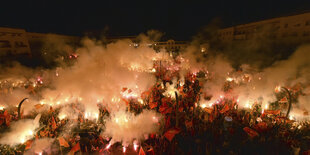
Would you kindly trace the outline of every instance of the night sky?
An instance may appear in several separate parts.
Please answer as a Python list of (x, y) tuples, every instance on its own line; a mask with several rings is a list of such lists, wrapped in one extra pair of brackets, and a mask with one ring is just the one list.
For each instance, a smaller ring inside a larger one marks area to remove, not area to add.
[(117, 36), (136, 35), (142, 32), (145, 32), (150, 29), (156, 29), (164, 32), (166, 36), (179, 40), (188, 40), (214, 19), (220, 19), (222, 27), (234, 25), (267, 18), (289, 15), (303, 12), (310, 11), (310, 0), (249, 0), (245, 1), (231, 0), (214, 0), (196, 1), (192, 0), (176, 1), (161, 0), (155, 1), (140, 1), (126, 0), (122, 1), (118, 0), (109, 1), (99, 0), (95, 1), (87, 0), (6, 0), (5, 2), (1, 1), (0, 8), (0, 27), (8, 27), (23, 28), (30, 32), (57, 33), (69, 35), (77, 35), (81, 36), (88, 32), (95, 32), (102, 35), (104, 31), (111, 36)]

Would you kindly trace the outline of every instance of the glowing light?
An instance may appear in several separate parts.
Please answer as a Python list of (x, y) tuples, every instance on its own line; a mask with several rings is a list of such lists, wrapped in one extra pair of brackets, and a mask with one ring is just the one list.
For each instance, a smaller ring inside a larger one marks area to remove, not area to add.
[(126, 147), (124, 145), (123, 147), (123, 153), (127, 152), (126, 151)]
[(281, 91), (281, 86), (277, 86), (275, 89), (275, 92), (278, 93)]
[(262, 120), (259, 116), (257, 119), (257, 122), (262, 122)]
[(290, 115), (289, 118), (289, 120), (294, 120), (294, 115)]
[(63, 115), (59, 115), (59, 119), (61, 120), (67, 117), (66, 116), (64, 113)]
[(109, 143), (106, 147), (106, 149), (109, 149), (111, 147), (111, 143)]
[(205, 104), (200, 104), (201, 109), (202, 108), (206, 108), (208, 106)]
[(206, 50), (206, 48), (202, 47), (201, 50), (201, 51), (203, 54)]
[(138, 99), (138, 101), (141, 105), (142, 104), (144, 103), (142, 99)]
[(228, 77), (227, 76), (226, 81), (232, 82), (234, 79), (230, 77)]
[(163, 94), (168, 97), (175, 98), (176, 97), (175, 94), (176, 91), (178, 95), (179, 91), (175, 88), (174, 84), (170, 85), (167, 87), (167, 89)]
[(33, 135), (33, 131), (29, 130), (28, 133), (29, 135)]
[(154, 116), (152, 118), (154, 122), (158, 122), (158, 118)]
[(5, 108), (2, 106), (0, 106), (0, 110), (3, 110)]
[(133, 146), (135, 151), (137, 151), (137, 150), (139, 146), (138, 144), (134, 143)]
[(25, 142), (25, 139), (23, 138), (22, 137), (20, 142), (23, 143)]
[(156, 69), (154, 68), (153, 67), (152, 72), (156, 72)]
[(247, 103), (245, 105), (246, 108), (252, 109), (252, 106), (249, 102), (248, 100)]
[[(138, 97), (138, 94), (131, 92), (130, 93), (126, 91), (127, 92), (122, 93), (123, 97), (128, 98), (134, 98)], [(118, 102), (119, 102), (119, 101), (118, 100)]]
[(117, 102), (120, 102), (120, 98), (114, 97), (110, 100), (115, 103)]

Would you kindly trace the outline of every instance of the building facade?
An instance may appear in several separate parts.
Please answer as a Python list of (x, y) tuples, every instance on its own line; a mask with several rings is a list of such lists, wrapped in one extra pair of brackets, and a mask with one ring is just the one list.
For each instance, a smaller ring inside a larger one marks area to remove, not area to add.
[(31, 55), (31, 51), (27, 37), (26, 31), (22, 29), (6, 28), (1, 28), (0, 26), (0, 56), (7, 56), (22, 55), (26, 55), (30, 56)]
[(310, 42), (310, 13), (305, 13), (301, 14), (289, 16), (274, 18), (246, 24), (239, 25), (218, 30), (217, 37), (220, 41), (228, 42), (233, 41), (237, 41), (248, 40), (258, 38), (268, 38), (274, 40), (283, 41), (287, 41), (299, 43)]
[(26, 55), (30, 56), (33, 54), (34, 50), (42, 50), (43, 46), (44, 46), (48, 43), (58, 42), (58, 46), (60, 42), (67, 45), (75, 45), (79, 44), (80, 40), (80, 37), (62, 35), (56, 34), (51, 34), (39, 33), (27, 32), (23, 29), (7, 28), (0, 27), (0, 56), (2, 57), (13, 56), (21, 56)]

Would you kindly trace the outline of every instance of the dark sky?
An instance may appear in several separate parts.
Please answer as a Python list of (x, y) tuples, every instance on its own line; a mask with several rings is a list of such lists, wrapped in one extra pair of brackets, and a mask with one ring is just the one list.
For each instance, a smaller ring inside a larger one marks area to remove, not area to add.
[(58, 33), (70, 35), (81, 35), (89, 31), (101, 33), (106, 27), (109, 35), (135, 35), (150, 29), (156, 29), (165, 32), (166, 36), (181, 40), (188, 40), (213, 19), (218, 17), (222, 22), (222, 26), (227, 26), (254, 21), (266, 18), (288, 15), (310, 10), (310, 0), (249, 0), (245, 1), (235, 0), (210, 0), (198, 1), (192, 0), (176, 1), (160, 0), (156, 1), (146, 0), (142, 1), (126, 0), (114, 0), (110, 1), (106, 0), (33, 0), (2, 0), (0, 6), (0, 27), (10, 27), (23, 28), (30, 32)]

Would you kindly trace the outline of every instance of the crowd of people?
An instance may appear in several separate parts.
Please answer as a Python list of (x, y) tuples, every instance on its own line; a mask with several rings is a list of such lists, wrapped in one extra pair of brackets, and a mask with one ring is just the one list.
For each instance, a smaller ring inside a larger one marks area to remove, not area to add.
[[(300, 122), (290, 119), (279, 109), (272, 108), (263, 112), (259, 104), (255, 105), (250, 109), (239, 108), (237, 98), (226, 98), (225, 95), (218, 99), (216, 104), (209, 106), (201, 106), (198, 101), (211, 99), (210, 97), (202, 92), (204, 80), (203, 79), (205, 73), (190, 73), (185, 77), (183, 81), (174, 72), (167, 70), (161, 66), (157, 66), (155, 74), (157, 78), (157, 82), (150, 88), (141, 94), (142, 103), (135, 98), (125, 98), (122, 100), (127, 106), (127, 111), (136, 115), (146, 109), (158, 112), (163, 116), (161, 121), (157, 122), (160, 129), (158, 132), (145, 135), (144, 140), (138, 140), (137, 145), (131, 144), (124, 147), (120, 141), (110, 145), (111, 137), (105, 137), (100, 134), (104, 129), (105, 123), (104, 119), (110, 115), (109, 110), (104, 107), (102, 103), (98, 102), (99, 115), (98, 119), (92, 120), (85, 117), (82, 109), (79, 109), (79, 101), (74, 102), (67, 105), (72, 107), (78, 115), (77, 119), (59, 118), (59, 114), (61, 106), (56, 107), (50, 106), (49, 109), (41, 113), (40, 128), (36, 130), (32, 138), (18, 145), (13, 146), (0, 144), (0, 154), (20, 154), (27, 153), (33, 146), (35, 141), (46, 138), (50, 138), (54, 139), (50, 146), (37, 154), (143, 154), (310, 154), (310, 126), (308, 121)], [(9, 130), (10, 123), (22, 119), (33, 118), (39, 113), (35, 111), (25, 116), (19, 111), (20, 107), (14, 107), (16, 108), (0, 109), (0, 129), (2, 133)], [(222, 88), (228, 93), (232, 88), (229, 82)], [(30, 94), (35, 95), (36, 88), (30, 88), (27, 85)], [(167, 88), (173, 86), (174, 90), (165, 95)], [(36, 110), (48, 105), (35, 105)], [(171, 79), (176, 79), (177, 83), (173, 83)], [(126, 88), (120, 91), (126, 91)]]

